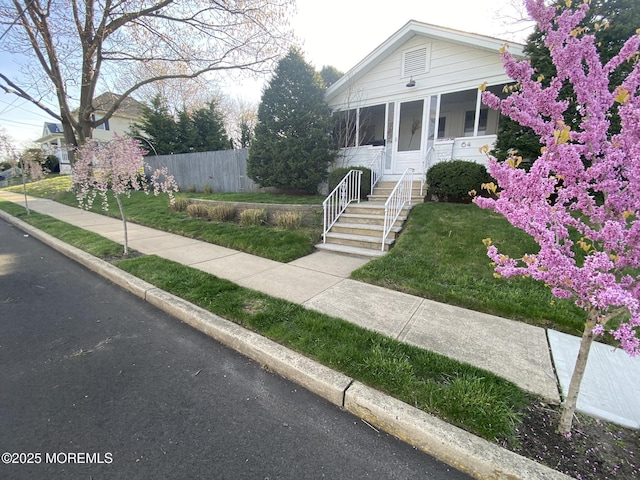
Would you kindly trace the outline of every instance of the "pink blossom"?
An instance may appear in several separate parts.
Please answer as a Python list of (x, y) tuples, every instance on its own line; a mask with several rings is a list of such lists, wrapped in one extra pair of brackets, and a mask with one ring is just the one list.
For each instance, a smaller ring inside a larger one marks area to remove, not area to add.
[(169, 175), (166, 167), (157, 170), (152, 173), (148, 182), (145, 174), (149, 167), (143, 162), (143, 156), (146, 152), (141, 147), (139, 141), (126, 137), (120, 137), (115, 135), (113, 140), (106, 142), (91, 140), (78, 149), (77, 158), (72, 171), (72, 180), (76, 190), (76, 195), (79, 203), (83, 208), (90, 209), (97, 196), (101, 198), (103, 210), (108, 210), (108, 192), (112, 191), (118, 203), (125, 230), (125, 255), (127, 251), (127, 233), (126, 220), (120, 199), (121, 194), (129, 197), (132, 190), (143, 191), (147, 194), (151, 188), (156, 196), (163, 192), (169, 194), (170, 204), (174, 203), (174, 194), (178, 189), (174, 177)]
[[(624, 309), (628, 317), (611, 333), (631, 356), (640, 353), (638, 334), (640, 327), (640, 192), (640, 64), (635, 59), (640, 47), (640, 34), (629, 38), (618, 55), (602, 66), (594, 36), (578, 28), (588, 9), (588, 3), (558, 12), (554, 5), (546, 6), (544, 0), (526, 0), (527, 8), (544, 35), (558, 74), (545, 88), (528, 62), (515, 59), (508, 51), (502, 54), (505, 70), (521, 87), (503, 100), (487, 91), (482, 94), (484, 102), (523, 125), (531, 127), (540, 137), (545, 148), (528, 171), (490, 158), (487, 166), (500, 187), (497, 198), (476, 198), (475, 204), (503, 214), (512, 225), (529, 233), (539, 245), (540, 251), (517, 259), (508, 258), (491, 245), (487, 254), (496, 265), (495, 271), (503, 276), (526, 275), (550, 285), (552, 294), (560, 298), (573, 298), (580, 308), (597, 311), (600, 320), (592, 332), (599, 335), (605, 332), (604, 325), (613, 312)], [(564, 115), (569, 103), (558, 98), (563, 81), (572, 84), (580, 117), (577, 125), (564, 125)], [(635, 60), (633, 71), (618, 85), (610, 85), (609, 75), (620, 63)], [(612, 136), (608, 114), (616, 110), (621, 120), (621, 131)]]

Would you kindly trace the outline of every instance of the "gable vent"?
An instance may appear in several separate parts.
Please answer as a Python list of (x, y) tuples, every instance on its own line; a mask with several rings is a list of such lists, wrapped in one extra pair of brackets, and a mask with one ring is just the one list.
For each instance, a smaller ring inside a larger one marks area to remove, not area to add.
[(423, 47), (403, 53), (403, 62), (402, 77), (410, 77), (416, 75), (427, 73), (429, 69), (429, 58), (430, 50), (429, 46), (423, 46)]

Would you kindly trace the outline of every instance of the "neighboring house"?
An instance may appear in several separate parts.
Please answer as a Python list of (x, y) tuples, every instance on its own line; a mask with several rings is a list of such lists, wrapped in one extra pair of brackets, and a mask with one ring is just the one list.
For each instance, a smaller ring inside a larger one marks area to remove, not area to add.
[[(414, 21), (410, 21), (331, 86), (326, 93), (327, 102), (340, 116), (339, 139), (341, 143), (341, 157), (343, 166), (368, 166), (390, 179), (396, 178), (408, 168), (413, 168), (415, 173), (421, 175), (435, 162), (451, 159), (465, 159), (486, 163), (486, 156), (479, 151), (480, 147), (493, 144), (496, 139), (499, 115), (481, 103), (479, 86), (486, 82), (487, 89), (502, 96), (503, 87), (512, 82), (505, 73), (499, 53), (506, 41)], [(511, 43), (508, 47), (510, 52), (518, 57), (523, 57), (523, 45)]]
[[(107, 141), (114, 138), (114, 134), (125, 135), (132, 125), (140, 120), (143, 104), (131, 98), (126, 98), (120, 107), (108, 121), (96, 128), (93, 132), (94, 139)], [(70, 173), (71, 168), (66, 149), (62, 125), (58, 123), (45, 122), (42, 136), (36, 141), (47, 155), (52, 154), (57, 156), (60, 162), (60, 173)], [(93, 102), (95, 110), (94, 119), (100, 119), (110, 109), (118, 95), (108, 92), (95, 98)]]

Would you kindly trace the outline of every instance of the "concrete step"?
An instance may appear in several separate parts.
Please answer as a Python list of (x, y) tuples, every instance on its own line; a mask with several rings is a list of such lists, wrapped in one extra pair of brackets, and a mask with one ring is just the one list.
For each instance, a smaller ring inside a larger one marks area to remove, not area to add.
[(399, 234), (411, 208), (416, 204), (424, 202), (424, 197), (419, 196), (420, 181), (413, 182), (415, 196), (410, 205), (405, 206), (396, 221), (393, 227), (384, 242), (384, 250), (382, 246), (382, 236), (384, 228), (385, 203), (396, 184), (396, 181), (383, 182), (376, 187), (373, 194), (369, 196), (369, 201), (357, 203), (351, 203), (326, 235), (325, 243), (316, 246), (316, 248), (355, 255), (371, 257), (382, 256), (393, 244), (398, 233)]
[[(386, 192), (390, 193), (396, 186), (395, 184), (389, 185), (381, 185), (379, 184), (374, 187), (374, 192)], [(412, 193), (419, 195), (420, 193), (420, 185), (414, 185), (412, 189)]]
[[(359, 224), (379, 225), (382, 226), (384, 225), (384, 215), (367, 214), (357, 213), (345, 213), (341, 216), (339, 221), (344, 221), (348, 223)], [(402, 227), (403, 222), (406, 220), (406, 216), (399, 216), (394, 226)]]
[[(362, 202), (358, 204), (350, 204), (345, 211), (345, 213), (352, 214), (376, 215), (384, 217), (385, 209), (384, 202), (370, 201), (368, 202)], [(406, 217), (410, 209), (406, 206), (401, 213), (401, 215)]]
[[(384, 225), (374, 225), (368, 224), (348, 223), (341, 220), (340, 219), (333, 227), (331, 231), (335, 233), (339, 233), (363, 236), (370, 236), (378, 238), (381, 241), (384, 229)], [(394, 238), (401, 230), (401, 226), (392, 227), (387, 237)]]
[[(378, 182), (374, 188), (386, 188), (393, 189), (396, 185), (398, 181), (399, 180), (380, 180)], [(412, 183), (413, 189), (419, 191), (421, 186), (421, 182), (420, 180), (416, 180), (414, 179)]]
[[(332, 231), (326, 234), (326, 242), (328, 243), (361, 248), (367, 248), (375, 250), (382, 250), (382, 245), (381, 240), (379, 237), (364, 235), (356, 235), (344, 233), (335, 233)], [(388, 250), (395, 240), (396, 239), (388, 238), (385, 241), (384, 250)]]
[[(389, 197), (393, 190), (393, 189), (382, 188), (378, 188), (376, 187), (373, 192), (372, 195), (381, 196), (383, 196), (387, 198)], [(415, 189), (413, 190), (412, 191), (412, 198), (420, 198), (426, 195), (420, 195), (420, 191), (419, 189)]]
[(375, 250), (368, 248), (353, 247), (344, 245), (328, 243), (322, 243), (315, 245), (316, 249), (351, 255), (362, 257), (371, 258), (378, 258), (384, 256), (388, 251), (383, 251), (379, 248)]
[[(391, 192), (387, 193), (380, 194), (376, 192), (367, 196), (369, 201), (382, 202), (386, 202)], [(424, 203), (424, 197), (419, 195), (414, 194), (411, 199), (411, 204), (414, 205), (421, 203)]]

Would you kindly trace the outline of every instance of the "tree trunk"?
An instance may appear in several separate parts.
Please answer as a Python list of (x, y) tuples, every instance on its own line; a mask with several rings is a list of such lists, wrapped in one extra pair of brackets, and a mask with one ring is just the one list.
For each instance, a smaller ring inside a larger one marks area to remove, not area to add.
[(597, 313), (595, 309), (590, 310), (581, 341), (578, 355), (563, 408), (558, 427), (558, 433), (568, 437), (571, 432), (573, 418), (575, 413), (579, 391), (586, 367), (590, 349), (594, 339), (593, 330), (597, 322)]
[(27, 215), (30, 215), (30, 210), (28, 204), (27, 192), (26, 188), (26, 184), (25, 165), (23, 160), (21, 173), (23, 190), (25, 202), (25, 206), (27, 213)]
[(67, 151), (69, 161), (72, 167), (75, 163), (75, 154), (78, 143), (71, 123), (63, 115), (62, 117), (63, 134), (65, 141), (65, 145), (61, 148), (65, 148)]
[(121, 202), (120, 196), (118, 194), (114, 194), (121, 216), (123, 222), (124, 232), (124, 256), (128, 255), (128, 235), (126, 219), (122, 203)]

